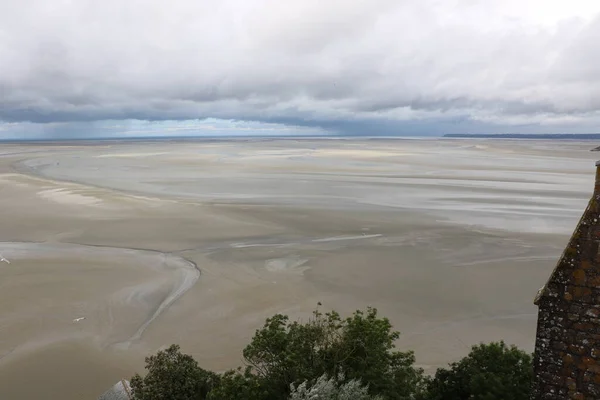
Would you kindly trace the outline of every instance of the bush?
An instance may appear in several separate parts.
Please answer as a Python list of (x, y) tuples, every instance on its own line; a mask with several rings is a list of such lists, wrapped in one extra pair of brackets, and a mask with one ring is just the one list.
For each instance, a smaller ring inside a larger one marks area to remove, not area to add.
[(146, 358), (147, 375), (143, 378), (136, 374), (131, 380), (132, 391), (136, 400), (377, 400), (528, 400), (532, 378), (532, 357), (513, 346), (509, 347), (502, 342), (473, 346), (468, 356), (450, 365), (449, 369), (440, 368), (432, 378), (424, 378), (422, 370), (414, 367), (415, 358), (412, 352), (395, 351), (394, 342), (400, 334), (393, 330), (389, 320), (378, 316), (376, 308), (369, 308), (344, 319), (335, 312), (323, 314), (317, 310), (307, 322), (290, 322), (287, 316), (279, 314), (267, 319), (263, 327), (257, 331), (243, 353), (247, 366), (219, 375), (201, 368), (191, 356), (181, 353), (177, 344)]
[(533, 373), (531, 356), (513, 346), (508, 347), (504, 342), (495, 342), (488, 344), (482, 344), (472, 347), (470, 354), (458, 362), (450, 364), (450, 369), (438, 369), (434, 378), (428, 381), (425, 400), (528, 400), (530, 395)]
[(382, 395), (390, 399), (410, 399), (422, 379), (422, 371), (413, 367), (415, 359), (412, 352), (400, 352), (395, 350), (394, 341), (399, 337), (399, 333), (392, 330), (392, 326), (388, 319), (379, 317), (375, 308), (368, 308), (366, 312), (357, 311), (349, 318), (341, 319), (338, 313), (334, 312), (323, 314), (316, 310), (308, 323), (289, 322), (288, 317), (283, 315), (277, 315), (267, 320), (263, 328), (257, 331), (250, 344), (244, 350), (243, 354), (247, 363), (272, 391), (275, 399), (283, 399), (287, 397), (291, 385), (298, 385), (306, 381), (313, 382), (323, 375), (332, 377), (337, 381), (338, 377), (344, 376), (344, 382), (359, 380), (369, 388), (369, 393), (373, 395)]
[(203, 400), (217, 383), (219, 379), (217, 374), (202, 369), (192, 357), (181, 353), (178, 345), (171, 345), (169, 348), (145, 359), (148, 372), (144, 378), (136, 374), (131, 380), (133, 395), (136, 400)]
[[(373, 397), (368, 394), (368, 388), (361, 385), (360, 381), (356, 380), (352, 380), (338, 386), (335, 379), (323, 375), (311, 386), (309, 386), (307, 380), (297, 387), (291, 386), (291, 394), (288, 400), (379, 400), (383, 399), (380, 397)], [(336, 381), (343, 381), (343, 377), (339, 377)]]
[(221, 377), (219, 384), (209, 394), (208, 399), (213, 400), (268, 400), (272, 398), (272, 394), (267, 386), (263, 383), (259, 377), (251, 373), (249, 367), (243, 371), (239, 368), (236, 370), (231, 370), (224, 373)]

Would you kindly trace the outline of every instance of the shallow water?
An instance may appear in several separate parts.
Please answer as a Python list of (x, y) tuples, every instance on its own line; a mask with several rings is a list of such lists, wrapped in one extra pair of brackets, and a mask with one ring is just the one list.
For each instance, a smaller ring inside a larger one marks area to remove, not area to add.
[[(398, 347), (415, 350), (418, 363), (430, 371), (466, 354), (471, 344), (501, 339), (532, 350), (537, 309), (531, 303), (538, 288), (543, 285), (586, 204), (593, 188), (595, 155), (589, 142), (564, 142), (471, 140), (293, 140), (127, 143), (116, 145), (76, 146), (6, 145), (0, 151), (0, 254), (11, 263), (0, 261), (0, 396), (0, 398), (94, 398), (119, 380), (142, 370), (144, 356), (177, 342), (206, 368), (221, 370), (241, 365), (241, 350), (266, 317), (278, 312), (305, 319), (320, 301), (324, 308), (347, 312), (375, 305), (402, 332)], [(59, 384), (64, 374), (76, 374), (78, 382)], [(39, 383), (23, 391), (21, 375)]]
[[(589, 179), (594, 153), (589, 152), (590, 143), (485, 141), (480, 146), (457, 140), (431, 141), (352, 142), (348, 141), (272, 141), (263, 142), (229, 142), (191, 145), (170, 144), (160, 152), (155, 151), (156, 144), (136, 147), (136, 154), (130, 148), (97, 148), (50, 157), (37, 157), (20, 164), (34, 173), (47, 177), (160, 196), (191, 199), (204, 202), (284, 205), (315, 208), (376, 209), (393, 208), (423, 211), (449, 221), (492, 228), (543, 233), (568, 232), (590, 192)], [(543, 222), (552, 219), (552, 225)]]

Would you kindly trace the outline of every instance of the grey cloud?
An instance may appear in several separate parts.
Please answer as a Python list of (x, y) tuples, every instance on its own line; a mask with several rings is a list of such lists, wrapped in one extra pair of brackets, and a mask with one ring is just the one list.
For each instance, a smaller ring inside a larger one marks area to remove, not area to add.
[[(63, 2), (44, 0), (0, 0), (0, 120), (11, 122), (28, 121), (42, 123), (128, 119), (167, 120), (214, 118), (264, 121), (323, 127), (334, 131), (379, 130), (387, 132), (462, 129), (496, 130), (480, 121), (493, 121), (494, 125), (524, 126), (510, 121), (530, 117), (536, 126), (569, 115), (571, 124), (587, 126), (596, 121), (596, 112), (600, 112), (600, 18), (589, 18), (600, 11), (600, 4), (576, 0), (563, 9), (554, 9), (544, 1), (532, 0), (539, 10), (521, 9), (521, 2), (506, 0), (441, 2), (433, 0), (412, 1), (382, 0), (289, 0), (250, 0), (198, 1), (120, 0)], [(564, 14), (572, 13), (549, 21), (539, 16)]]

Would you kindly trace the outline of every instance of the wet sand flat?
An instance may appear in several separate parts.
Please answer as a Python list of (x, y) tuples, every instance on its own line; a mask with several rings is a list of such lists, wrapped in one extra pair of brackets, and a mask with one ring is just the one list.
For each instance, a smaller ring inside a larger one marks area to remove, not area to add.
[(418, 363), (429, 371), (465, 355), (472, 344), (501, 339), (532, 351), (536, 316), (533, 297), (550, 273), (590, 195), (594, 177), (594, 155), (588, 142), (471, 140), (270, 140), (135, 142), (92, 145), (0, 145), (0, 271), (0, 399), (71, 398), (94, 398), (120, 379), (142, 371), (144, 356), (177, 342), (207, 369), (224, 370), (241, 364), (241, 350), (266, 317), (280, 311), (296, 318), (306, 318), (318, 303), (345, 313), (375, 305), (402, 332), (398, 347), (415, 350)]

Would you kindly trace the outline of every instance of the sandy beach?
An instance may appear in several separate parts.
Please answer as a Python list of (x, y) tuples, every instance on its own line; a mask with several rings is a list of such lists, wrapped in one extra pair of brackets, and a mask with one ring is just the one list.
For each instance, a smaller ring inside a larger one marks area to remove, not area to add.
[(144, 357), (176, 342), (205, 368), (219, 371), (241, 365), (241, 350), (267, 317), (278, 312), (305, 319), (318, 304), (345, 313), (369, 306), (377, 307), (402, 333), (397, 347), (416, 351), (417, 363), (428, 371), (466, 355), (471, 345), (501, 339), (532, 352), (537, 311), (532, 300), (553, 268), (593, 189), (595, 156), (590, 142), (483, 140), (373, 140), (277, 139), (176, 142), (133, 142), (87, 145), (0, 144), (0, 399), (60, 398), (64, 400), (94, 398), (119, 380), (143, 371)]

